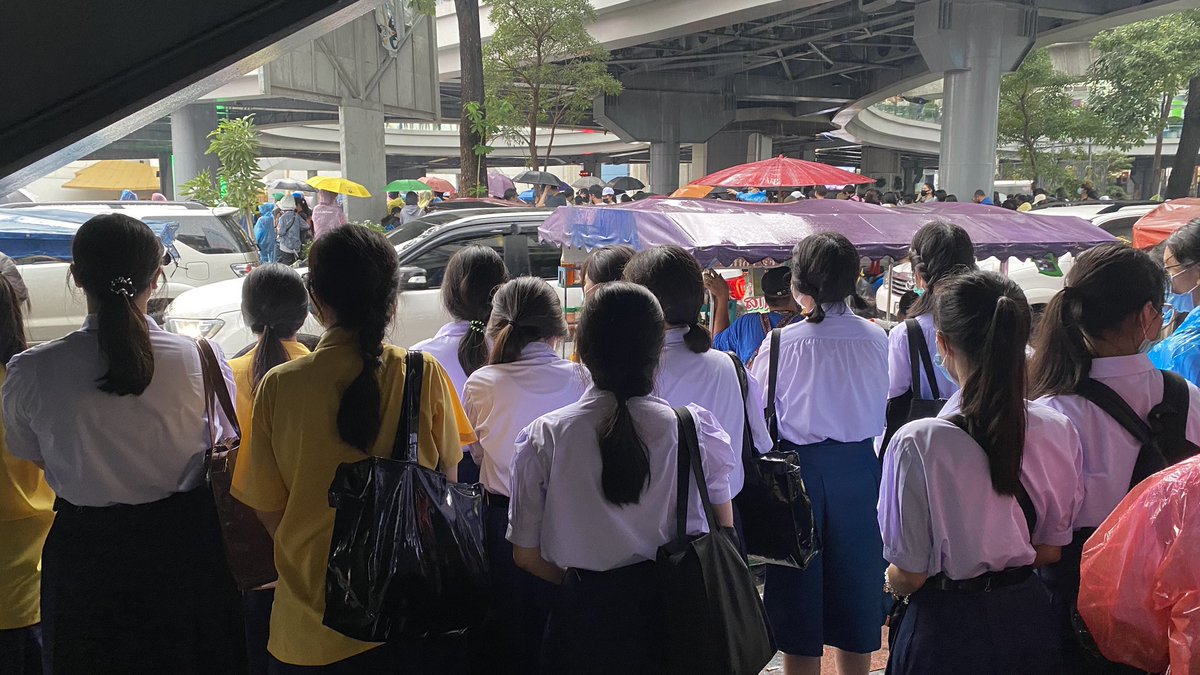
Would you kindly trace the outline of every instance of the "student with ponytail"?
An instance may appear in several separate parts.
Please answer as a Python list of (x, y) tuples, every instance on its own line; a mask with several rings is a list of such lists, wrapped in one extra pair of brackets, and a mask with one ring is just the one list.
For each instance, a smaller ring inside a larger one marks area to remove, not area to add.
[(894, 632), (888, 672), (902, 674), (974, 672), (984, 663), (988, 672), (1050, 675), (1060, 672), (1060, 651), (1049, 597), (1033, 567), (1056, 561), (1071, 536), (1071, 521), (1079, 506), (1079, 437), (1070, 421), (1052, 409), (1025, 400), (1025, 353), (1032, 313), (1018, 285), (992, 272), (971, 272), (946, 280), (933, 304), (940, 363), (961, 388), (947, 402), (940, 416), (913, 421), (899, 429), (886, 452), (878, 516), (892, 593), (908, 599), (907, 610)]
[[(704, 299), (704, 283), (700, 266), (692, 256), (678, 246), (659, 246), (637, 253), (625, 268), (625, 280), (644, 286), (654, 294), (663, 310), (666, 330), (664, 348), (653, 392), (673, 406), (694, 404), (710, 411), (729, 436), (737, 459), (729, 478), (731, 495), (736, 497), (743, 487), (744, 473), (741, 459), (747, 453), (769, 452), (773, 445), (763, 415), (763, 396), (759, 384), (754, 378), (746, 377), (747, 387), (743, 393), (738, 370), (745, 370), (739, 359), (732, 359), (729, 354), (711, 349), (712, 342), (708, 331), (697, 322)], [(735, 508), (735, 520), (740, 531), (740, 519)]]
[(834, 646), (840, 675), (866, 675), (870, 668), (870, 654), (880, 647), (883, 601), (879, 585), (884, 566), (875, 509), (880, 471), (872, 440), (883, 432), (887, 389), (887, 336), (881, 328), (853, 313), (848, 303), (861, 304), (854, 291), (861, 272), (859, 255), (853, 244), (838, 233), (824, 232), (808, 236), (797, 245), (791, 263), (792, 290), (806, 318), (771, 332), (753, 361), (754, 378), (768, 386), (768, 413), (774, 410), (779, 449), (796, 452), (816, 519), (822, 549), (805, 571), (773, 565), (767, 568), (764, 600), (776, 640), (784, 656), (785, 674), (818, 673), (824, 645)]
[(589, 381), (585, 371), (559, 356), (554, 349), (567, 330), (559, 299), (553, 288), (540, 278), (520, 277), (504, 283), (495, 293), (488, 333), (493, 345), (490, 363), (468, 377), (462, 404), (479, 440), (470, 449), (479, 465), (485, 493), (484, 525), (492, 580), (492, 604), (491, 625), (485, 636), (489, 671), (516, 674), (537, 673), (542, 634), (553, 595), (553, 585), (515, 567), (512, 545), (506, 539), (509, 523), (509, 504), (512, 491), (511, 469), (517, 435), (537, 418), (580, 400)]
[[(448, 375), (454, 391), (461, 401), (468, 377), (488, 362), (490, 351), (486, 333), (492, 307), (492, 295), (498, 287), (508, 279), (508, 271), (502, 258), (494, 249), (479, 245), (471, 245), (460, 250), (451, 257), (445, 269), (441, 289), (443, 304), (452, 321), (442, 326), (433, 338), (415, 344), (411, 348), (430, 354), (442, 365)], [(465, 483), (478, 483), (480, 476), (479, 465), (468, 455), (459, 467), (459, 479)]]
[(228, 570), (212, 495), (205, 481), (204, 457), (218, 431), (230, 428), (222, 415), (208, 420), (199, 352), (193, 340), (163, 331), (145, 314), (161, 277), (165, 248), (146, 224), (123, 214), (98, 215), (80, 226), (73, 241), (71, 276), (86, 296), (89, 315), (80, 330), (19, 354), (10, 360), (3, 395), (6, 439), (12, 455), (40, 464), (54, 493), (57, 513), (43, 549), (41, 605), (45, 663), (48, 672), (239, 672), (246, 667), (238, 591)]
[[(323, 625), (326, 565), (335, 512), (328, 505), (328, 491), (338, 466), (372, 455), (390, 456), (403, 407), (406, 350), (382, 343), (396, 304), (398, 264), (394, 250), (385, 238), (363, 227), (348, 226), (335, 229), (315, 241), (310, 251), (308, 285), (317, 318), (328, 329), (314, 352), (272, 368), (259, 382), (253, 409), (251, 445), (242, 447), (231, 494), (257, 511), (275, 541), (275, 558), (279, 575), (268, 640), (272, 673), (331, 672), (391, 672), (419, 664), (437, 673), (442, 654), (428, 645), (401, 643), (378, 644), (355, 641)], [(419, 464), (440, 470), (452, 481), (462, 454), (456, 419), (462, 412), (440, 364), (426, 354), (419, 419)]]
[[(1031, 396), (1062, 413), (1073, 422), (1082, 442), (1081, 506), (1072, 522), (1073, 536), (1062, 552), (1062, 560), (1041, 572), (1053, 595), (1064, 649), (1065, 673), (1122, 673), (1130, 670), (1089, 658), (1080, 647), (1071, 620), (1079, 588), (1080, 561), (1084, 543), (1118, 505), (1133, 485), (1163, 466), (1143, 464), (1141, 460), (1143, 443), (1094, 400), (1097, 388), (1128, 408), (1134, 418), (1146, 422), (1155, 408), (1165, 402), (1175, 413), (1166, 417), (1156, 410), (1157, 428), (1182, 431), (1182, 439), (1172, 434), (1158, 437), (1158, 445), (1168, 458), (1194, 453), (1200, 441), (1200, 391), (1175, 373), (1158, 370), (1144, 352), (1161, 330), (1166, 273), (1148, 254), (1122, 244), (1105, 244), (1079, 254), (1066, 277), (1064, 288), (1048, 302), (1036, 343), (1031, 371)], [(1169, 401), (1171, 391), (1182, 398), (1180, 405)], [(1177, 426), (1170, 424), (1171, 416), (1181, 423)]]
[[(598, 286), (581, 312), (576, 347), (594, 382), (580, 401), (540, 417), (518, 435), (513, 468), (510, 538), (518, 567), (562, 587), (547, 624), (541, 673), (649, 674), (662, 672), (663, 600), (654, 565), (658, 549), (674, 536), (678, 428), (676, 415), (668, 403), (651, 395), (664, 341), (664, 317), (657, 301), (645, 288), (621, 281)], [(728, 478), (735, 462), (728, 437), (708, 412), (693, 405), (705, 478), (721, 526), (733, 526)], [(691, 535), (708, 531), (694, 486), (687, 529)]]

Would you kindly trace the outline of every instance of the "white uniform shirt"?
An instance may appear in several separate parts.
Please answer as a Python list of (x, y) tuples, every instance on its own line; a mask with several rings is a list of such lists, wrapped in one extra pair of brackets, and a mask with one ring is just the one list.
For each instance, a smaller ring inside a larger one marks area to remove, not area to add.
[(462, 337), (466, 335), (470, 328), (469, 322), (461, 321), (456, 321), (445, 324), (441, 327), (434, 337), (414, 344), (411, 349), (429, 353), (441, 364), (449, 377), (456, 394), (462, 399), (467, 377), (460, 363), (458, 356), (459, 345)]
[[(887, 355), (888, 337), (881, 327), (852, 313), (843, 302), (826, 305), (826, 318), (819, 324), (801, 321), (782, 328), (776, 398), (780, 437), (797, 445), (806, 445), (824, 441), (857, 442), (880, 436), (884, 431), (888, 384)], [(753, 364), (752, 373), (765, 390), (769, 387), (770, 341), (769, 336), (761, 346)]]
[[(539, 418), (519, 435), (513, 473), (508, 540), (518, 547), (539, 548), (544, 559), (561, 567), (605, 571), (656, 558), (657, 548), (675, 538), (676, 477), (678, 452), (678, 428), (676, 415), (666, 401), (650, 396), (630, 399), (628, 403), (638, 433), (646, 448), (650, 467), (648, 484), (636, 504), (616, 506), (605, 499), (601, 485), (602, 463), (598, 437), (617, 406), (612, 394), (591, 388), (575, 403)], [(728, 478), (736, 461), (729, 440), (710, 413), (689, 405), (696, 419), (702, 466), (712, 504), (731, 501)], [(709, 530), (694, 482), (689, 500), (688, 534), (701, 534)]]
[[(900, 322), (889, 333), (889, 349), (888, 358), (889, 380), (888, 399), (895, 398), (902, 395), (910, 389), (912, 380), (908, 333), (905, 323)], [(914, 318), (920, 326), (929, 349), (931, 359), (936, 359), (938, 352), (936, 341), (936, 329), (934, 325), (932, 314), (926, 313)], [(950, 379), (943, 370), (934, 366), (934, 378), (938, 385), (940, 398), (947, 399), (960, 388)], [(933, 398), (924, 364), (918, 364), (921, 378), (920, 398), (927, 400)]]
[[(80, 330), (12, 357), (3, 389), (3, 404), (8, 447), (14, 456), (44, 464), (48, 484), (65, 500), (79, 506), (150, 503), (199, 486), (204, 479), (203, 466), (205, 451), (210, 445), (200, 361), (194, 340), (163, 331), (147, 316), (155, 367), (151, 383), (141, 396), (119, 396), (99, 391), (97, 381), (108, 368), (98, 348), (95, 315), (88, 317)], [(233, 376), (214, 342), (231, 398), (235, 397)], [(216, 438), (224, 419), (218, 408)]]
[[(1084, 496), (1082, 508), (1074, 525), (1075, 529), (1099, 526), (1127, 493), (1140, 446), (1139, 442), (1117, 422), (1097, 406), (1080, 396), (1067, 395), (1044, 397), (1039, 401), (1065, 414), (1078, 430), (1082, 442), (1083, 462), (1082, 476)], [(1150, 410), (1163, 400), (1163, 377), (1146, 355), (1138, 354), (1128, 356), (1093, 359), (1089, 376), (1112, 388), (1143, 421), (1148, 417)], [(1200, 445), (1200, 390), (1189, 383), (1190, 400), (1186, 436), (1190, 442)]]
[(730, 493), (736, 497), (744, 485), (744, 469), (741, 461), (745, 422), (748, 414), (754, 444), (759, 452), (771, 451), (772, 444), (763, 414), (763, 395), (758, 382), (747, 372), (748, 396), (743, 400), (735, 366), (727, 353), (713, 350), (700, 354), (691, 351), (683, 341), (687, 328), (673, 328), (666, 331), (664, 348), (656, 380), (654, 395), (666, 400), (673, 407), (695, 404), (711, 412), (722, 428), (729, 436), (737, 458), (729, 478)]
[(463, 396), (463, 406), (480, 442), (471, 446), (472, 455), (481, 468), (481, 481), (490, 492), (506, 496), (510, 495), (512, 461), (518, 434), (538, 417), (578, 401), (590, 383), (590, 377), (585, 368), (559, 357), (551, 346), (543, 342), (536, 342), (525, 346), (518, 361), (482, 367), (468, 378)]
[(961, 393), (953, 394), (940, 417), (913, 421), (901, 428), (893, 438), (885, 456), (878, 509), (885, 559), (906, 571), (934, 575), (940, 572), (955, 580), (974, 578), (984, 573), (1033, 564), (1036, 545), (1064, 546), (1072, 540), (1072, 522), (1083, 498), (1078, 479), (1082, 467), (1078, 433), (1067, 418), (1039, 403), (1027, 403), (1027, 428), (1020, 475), (1038, 518), (1032, 536), (1016, 497), (998, 494), (992, 487), (986, 452), (963, 430), (946, 419), (960, 412)]

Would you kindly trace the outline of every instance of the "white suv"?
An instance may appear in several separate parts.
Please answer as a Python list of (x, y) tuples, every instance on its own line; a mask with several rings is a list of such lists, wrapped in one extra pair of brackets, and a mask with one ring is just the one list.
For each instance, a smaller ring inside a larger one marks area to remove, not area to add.
[(150, 224), (178, 223), (174, 246), (179, 255), (175, 264), (166, 265), (167, 283), (151, 301), (151, 314), (159, 317), (173, 298), (206, 284), (244, 276), (258, 264), (257, 250), (235, 219), (236, 209), (207, 207), (196, 203), (176, 202), (64, 202), (8, 204), (1, 208), (3, 223), (19, 229), (23, 223), (56, 229), (59, 243), (54, 255), (27, 255), (28, 250), (16, 247), (15, 241), (10, 240), (11, 254), (0, 240), (0, 252), (10, 253), (16, 263), (29, 290), (31, 304), (26, 321), (29, 338), (34, 343), (56, 339), (78, 328), (86, 315), (86, 301), (83, 294), (69, 279), (70, 241), (78, 227), (92, 217), (104, 213), (121, 212)]
[[(450, 320), (441, 301), (440, 288), (446, 265), (453, 254), (464, 247), (477, 244), (491, 247), (500, 253), (513, 276), (528, 274), (556, 283), (561, 252), (556, 246), (538, 241), (537, 228), (552, 211), (548, 209), (503, 208), (499, 209), (466, 209), (435, 212), (408, 223), (386, 236), (396, 247), (400, 262), (401, 286), (394, 319), (387, 336), (388, 343), (406, 347), (433, 336), (442, 325)], [(195, 337), (206, 337), (218, 342), (227, 355), (234, 355), (254, 344), (255, 338), (241, 317), (241, 279), (215, 284), (186, 293), (176, 299), (166, 311), (166, 329)], [(301, 330), (300, 340), (310, 343), (324, 332), (311, 315)], [(567, 288), (565, 307), (577, 307), (583, 298), (580, 288)]]

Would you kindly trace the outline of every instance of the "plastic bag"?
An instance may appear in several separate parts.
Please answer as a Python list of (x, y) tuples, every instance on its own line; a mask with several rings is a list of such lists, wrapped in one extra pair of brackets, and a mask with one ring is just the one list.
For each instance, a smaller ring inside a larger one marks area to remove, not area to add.
[(1200, 457), (1193, 458), (1153, 475), (1130, 492), (1084, 546), (1078, 609), (1105, 657), (1150, 672), (1164, 672), (1170, 664), (1171, 673), (1200, 673)]

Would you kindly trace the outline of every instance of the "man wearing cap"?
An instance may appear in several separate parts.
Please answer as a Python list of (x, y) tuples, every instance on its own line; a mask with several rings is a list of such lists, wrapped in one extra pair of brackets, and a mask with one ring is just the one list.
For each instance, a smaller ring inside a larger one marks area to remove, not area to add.
[(785, 266), (773, 268), (764, 273), (760, 284), (769, 309), (768, 313), (748, 313), (730, 324), (728, 307), (729, 288), (723, 277), (714, 270), (706, 270), (704, 275), (706, 287), (713, 296), (714, 314), (714, 348), (723, 351), (733, 351), (748, 366), (771, 329), (787, 325), (800, 317), (800, 309), (791, 291), (790, 269)]
[(615, 190), (611, 187), (605, 187), (602, 189), (601, 196), (601, 200), (603, 204), (610, 204), (615, 203)]

